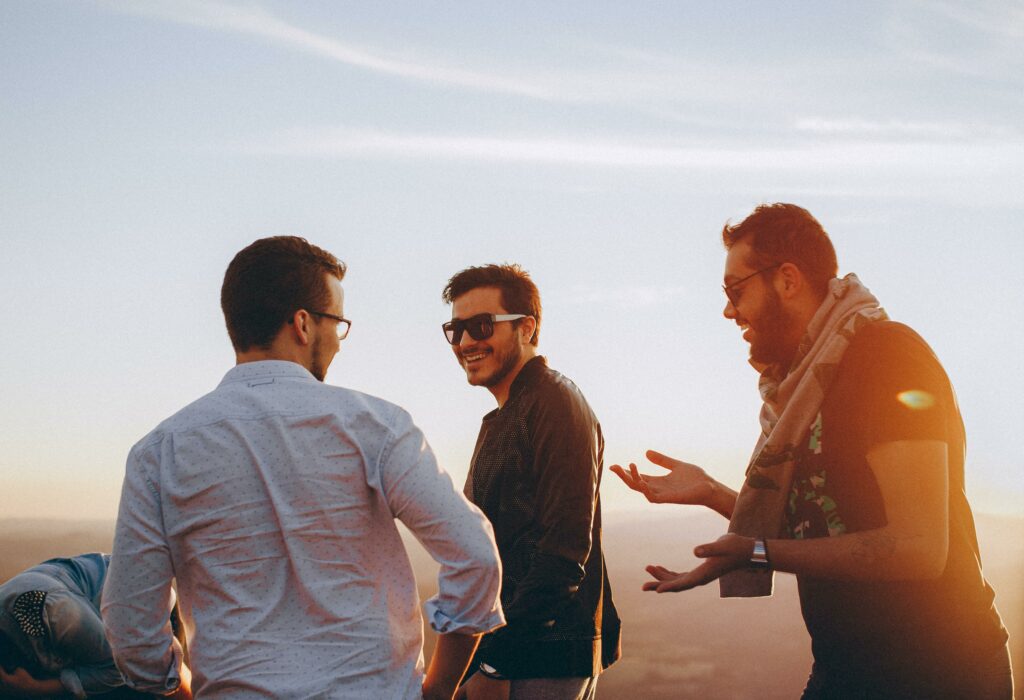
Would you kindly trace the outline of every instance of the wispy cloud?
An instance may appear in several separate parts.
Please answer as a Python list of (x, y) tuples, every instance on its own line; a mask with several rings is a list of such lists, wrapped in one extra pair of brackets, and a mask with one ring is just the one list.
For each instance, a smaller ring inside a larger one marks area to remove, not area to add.
[(517, 55), (515, 66), (495, 65), (492, 56), (460, 56), (458, 60), (440, 58), (430, 50), (403, 43), (401, 55), (384, 48), (366, 46), (300, 26), (262, 7), (210, 0), (105, 0), (104, 4), (117, 12), (252, 38), (342, 64), (349, 67), (413, 82), (523, 98), (552, 103), (596, 103), (615, 104), (651, 114), (669, 114), (681, 104), (733, 104), (742, 100), (746, 85), (753, 89), (756, 79), (742, 66), (729, 68), (709, 62), (693, 62), (644, 50), (591, 43), (567, 47), (560, 44), (550, 64), (525, 65)]
[(1010, 139), (1017, 135), (1011, 129), (987, 125), (970, 124), (957, 122), (929, 122), (894, 120), (876, 121), (859, 118), (850, 118), (838, 119), (815, 117), (806, 117), (796, 120), (795, 129), (800, 132), (832, 136), (879, 139), (930, 139), (937, 140), (993, 138)]
[(474, 71), (435, 62), (401, 59), (378, 50), (369, 49), (299, 27), (259, 7), (234, 5), (214, 1), (196, 0), (171, 1), (167, 0), (111, 0), (108, 5), (119, 11), (214, 30), (252, 36), (300, 51), (320, 56), (349, 66), (405, 79), (550, 100), (559, 99), (559, 92), (548, 86), (498, 75)]
[(1019, 81), (1020, 72), (1024, 65), (1024, 55), (1020, 50), (1020, 42), (1024, 35), (1024, 8), (1012, 0), (900, 0), (894, 5), (888, 28), (891, 35), (889, 40), (892, 50), (912, 62), (954, 75), (977, 78), (987, 83), (997, 80)]
[(1021, 140), (993, 143), (893, 142), (885, 139), (829, 140), (778, 146), (711, 145), (695, 146), (666, 143), (561, 138), (431, 134), (343, 128), (289, 130), (263, 139), (234, 145), (235, 149), (248, 154), (337, 159), (398, 159), (448, 161), (475, 161), (569, 165), (588, 165), (630, 168), (754, 171), (833, 171), (887, 167), (928, 172), (934, 167), (955, 164), (959, 172), (973, 164), (990, 168), (1018, 167), (1024, 145)]
[(930, 0), (926, 2), (915, 0), (915, 5), (923, 10), (932, 12), (956, 23), (965, 29), (981, 32), (996, 37), (1004, 37), (1012, 39), (1024, 39), (1024, 7), (1014, 2), (1010, 3), (974, 0), (969, 3), (957, 3), (939, 0)]

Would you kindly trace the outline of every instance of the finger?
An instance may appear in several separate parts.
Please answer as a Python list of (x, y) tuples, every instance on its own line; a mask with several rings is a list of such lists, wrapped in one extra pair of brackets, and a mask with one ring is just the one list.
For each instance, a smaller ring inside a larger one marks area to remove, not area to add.
[(630, 463), (629, 467), (631, 479), (641, 488), (646, 488), (646, 482), (643, 477), (639, 472), (637, 467), (635, 463)]
[(664, 567), (659, 565), (650, 565), (646, 567), (646, 571), (652, 576), (660, 580), (664, 580), (674, 578), (680, 575), (678, 572), (671, 571)]
[(631, 489), (642, 493), (639, 483), (631, 474), (626, 472), (620, 465), (613, 465), (609, 468)]
[(659, 584), (655, 590), (657, 593), (678, 592), (690, 590), (698, 586), (703, 585), (707, 581), (696, 580), (692, 573), (694, 572), (688, 572), (676, 578)]
[(630, 473), (632, 481), (635, 484), (634, 489), (641, 493), (650, 500), (653, 500), (651, 495), (650, 484), (647, 477), (639, 472), (636, 464), (630, 462)]
[(707, 558), (715, 556), (719, 556), (727, 554), (727, 552), (715, 542), (699, 545), (694, 548), (694, 555), (699, 558)]
[(670, 470), (674, 469), (682, 463), (680, 461), (663, 454), (654, 450), (647, 450), (646, 455), (648, 460), (657, 465)]

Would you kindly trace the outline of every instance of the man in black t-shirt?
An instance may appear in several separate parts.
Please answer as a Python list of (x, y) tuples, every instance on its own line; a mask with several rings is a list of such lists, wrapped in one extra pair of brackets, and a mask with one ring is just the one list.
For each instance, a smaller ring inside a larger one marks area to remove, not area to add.
[(791, 204), (761, 205), (740, 224), (724, 226), (726, 317), (736, 322), (750, 346), (750, 362), (760, 373), (762, 431), (739, 494), (711, 478), (699, 467), (648, 451), (649, 460), (670, 470), (664, 477), (640, 474), (635, 465), (610, 467), (630, 486), (652, 501), (705, 505), (730, 519), (729, 534), (694, 550), (704, 563), (682, 574), (655, 565), (647, 568), (655, 580), (644, 585), (645, 590), (682, 591), (720, 579), (723, 596), (769, 595), (772, 569), (797, 574), (803, 616), (811, 637), (815, 662), (803, 698), (1011, 698), (1013, 693), (1006, 634), (993, 603), (994, 593), (982, 575), (972, 515), (964, 491), (964, 429), (950, 381), (927, 344), (908, 327), (889, 321), (877, 301), (853, 274), (838, 280), (835, 252), (826, 233), (808, 211)]

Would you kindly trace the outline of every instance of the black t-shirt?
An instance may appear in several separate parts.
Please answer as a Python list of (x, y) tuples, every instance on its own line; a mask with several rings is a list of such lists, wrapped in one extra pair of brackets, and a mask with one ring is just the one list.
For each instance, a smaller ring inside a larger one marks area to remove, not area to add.
[(933, 580), (862, 583), (836, 581), (803, 576), (798, 577), (802, 610), (811, 639), (816, 668), (833, 678), (886, 688), (929, 685), (992, 655), (1008, 638), (993, 604), (994, 593), (982, 575), (973, 518), (964, 491), (964, 430), (953, 390), (942, 367), (926, 343), (906, 325), (880, 321), (860, 330), (845, 353), (797, 465), (787, 510), (788, 535), (795, 538), (836, 536), (881, 527), (886, 523), (884, 504), (865, 456), (874, 445), (897, 440), (941, 440), (948, 444), (949, 508), (949, 552), (944, 574)]

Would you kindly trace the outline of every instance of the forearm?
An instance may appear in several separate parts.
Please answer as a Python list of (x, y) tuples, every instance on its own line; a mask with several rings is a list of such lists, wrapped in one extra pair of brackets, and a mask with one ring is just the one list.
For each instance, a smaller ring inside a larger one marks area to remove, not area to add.
[(454, 694), (467, 669), (479, 642), (481, 636), (455, 633), (440, 634), (423, 683), (423, 695), (426, 700), (443, 699), (450, 700)]
[(538, 551), (533, 555), (530, 569), (516, 587), (515, 594), (505, 613), (511, 631), (550, 623), (570, 602), (578, 590), (585, 574), (584, 567), (575, 561), (560, 556)]
[(945, 568), (948, 539), (945, 532), (927, 535), (900, 533), (894, 527), (886, 527), (838, 536), (799, 540), (769, 540), (767, 546), (772, 567), (777, 570), (806, 576), (846, 581), (884, 581), (928, 579), (939, 577)]
[(24, 698), (29, 697), (46, 697), (59, 698), (70, 697), (59, 678), (47, 678), (39, 679), (32, 676), (24, 669), (20, 668), (9, 674), (0, 666), (0, 697)]
[(727, 519), (731, 519), (735, 506), (738, 495), (736, 491), (708, 476), (710, 494), (704, 505), (710, 509), (718, 513)]

